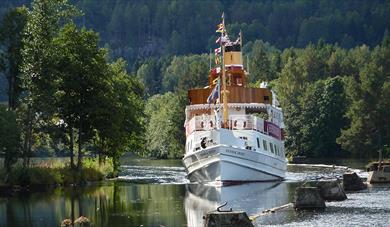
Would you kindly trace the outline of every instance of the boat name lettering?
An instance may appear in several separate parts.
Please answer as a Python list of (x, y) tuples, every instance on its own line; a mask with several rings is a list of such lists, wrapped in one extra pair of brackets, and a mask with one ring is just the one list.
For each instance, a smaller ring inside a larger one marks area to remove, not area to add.
[(228, 153), (230, 153), (238, 155), (245, 156), (245, 153), (244, 152), (236, 151), (228, 149), (225, 151)]

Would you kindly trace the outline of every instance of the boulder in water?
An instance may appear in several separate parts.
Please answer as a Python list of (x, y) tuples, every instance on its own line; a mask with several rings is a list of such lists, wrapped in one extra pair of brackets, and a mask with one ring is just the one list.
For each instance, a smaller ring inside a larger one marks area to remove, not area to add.
[(337, 181), (319, 181), (316, 185), (322, 198), (327, 201), (342, 201), (348, 199), (344, 190), (341, 186)]
[(253, 227), (253, 225), (246, 213), (243, 211), (214, 211), (207, 213), (205, 219), (205, 227), (215, 227), (232, 226)]
[(325, 209), (325, 202), (323, 198), (321, 196), (317, 187), (298, 187), (295, 191), (295, 197), (294, 208), (298, 210), (310, 210)]
[(76, 224), (80, 224), (80, 226), (90, 226), (90, 221), (87, 217), (83, 216), (81, 216), (75, 220), (74, 223)]
[(363, 183), (362, 179), (354, 172), (350, 172), (352, 173), (345, 173), (343, 176), (343, 184), (344, 190), (349, 191), (357, 191), (362, 190), (367, 188), (367, 185)]
[(64, 219), (61, 223), (61, 227), (67, 227), (74, 226), (72, 224), (72, 220), (70, 219)]

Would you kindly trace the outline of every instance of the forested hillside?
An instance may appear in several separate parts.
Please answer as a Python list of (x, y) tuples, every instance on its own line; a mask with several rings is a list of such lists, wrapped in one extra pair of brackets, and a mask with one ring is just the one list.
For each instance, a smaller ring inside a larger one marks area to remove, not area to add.
[[(332, 0), (304, 1), (299, 0), (291, 1), (272, 1), (268, 0), (258, 1), (240, 0), (192, 1), (188, 0), (168, 1), (134, 0), (70, 0), (86, 14), (77, 23), (93, 29), (100, 33), (102, 44), (109, 46), (113, 57), (123, 57), (132, 65), (138, 59), (152, 56), (208, 53), (214, 42), (215, 32), (215, 24), (223, 10), (225, 12), (228, 29), (232, 35), (236, 35), (242, 28), (246, 42), (261, 39), (280, 49), (291, 47), (304, 47), (311, 42), (316, 43), (320, 38), (329, 43), (338, 43), (341, 47), (348, 48), (363, 44), (374, 46), (380, 42), (386, 29), (390, 31), (390, 2), (377, 0), (367, 1), (360, 1), (348, 0), (344, 1)], [(0, 4), (0, 14), (4, 14), (6, 7), (17, 6), (30, 3), (30, 0), (2, 0)]]

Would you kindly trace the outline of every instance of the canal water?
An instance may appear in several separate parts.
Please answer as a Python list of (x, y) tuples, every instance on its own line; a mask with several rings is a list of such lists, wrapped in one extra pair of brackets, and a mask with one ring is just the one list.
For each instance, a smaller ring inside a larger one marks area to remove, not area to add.
[[(304, 183), (308, 184), (321, 180), (341, 178), (343, 173), (349, 170), (355, 171), (362, 177), (367, 177), (366, 173), (358, 169), (348, 169), (344, 166), (324, 165), (320, 164), (312, 165), (292, 165), (288, 167), (287, 179), (283, 182), (265, 183), (253, 183), (223, 187), (218, 187), (211, 185), (192, 184), (186, 179), (184, 169), (179, 161), (173, 160), (164, 161), (135, 159), (125, 161), (122, 166), (122, 173), (119, 179), (78, 188), (69, 188), (23, 194), (10, 198), (0, 198), (0, 226), (60, 226), (62, 220), (82, 215), (88, 217), (94, 226), (189, 226), (194, 227), (203, 226), (203, 216), (208, 211), (215, 210), (220, 204), (229, 203), (222, 209), (244, 210), (250, 215), (256, 214), (266, 209), (286, 204), (293, 201), (294, 189)], [(285, 226), (390, 226), (390, 185), (379, 185), (357, 193), (348, 194), (348, 200), (340, 202), (329, 202), (325, 211), (318, 212), (297, 212), (291, 209), (284, 210), (271, 214), (261, 216), (255, 220), (254, 225)]]

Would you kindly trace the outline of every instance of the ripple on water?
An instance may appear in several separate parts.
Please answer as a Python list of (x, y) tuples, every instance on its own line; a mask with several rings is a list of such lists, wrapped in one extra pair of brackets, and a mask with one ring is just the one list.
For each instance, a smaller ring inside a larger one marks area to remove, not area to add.
[[(374, 186), (366, 190), (361, 191), (357, 193), (348, 193), (348, 199), (340, 202), (330, 202), (326, 203), (326, 209), (322, 212), (299, 212), (290, 214), (291, 219), (287, 220), (283, 223), (273, 223), (270, 225), (287, 226), (363, 226), (390, 226), (390, 195), (389, 197), (390, 189), (390, 185)], [(269, 223), (261, 223), (264, 225), (269, 225)]]
[[(190, 183), (186, 176), (185, 168), (180, 166), (151, 166), (129, 165), (121, 165), (122, 170), (121, 174), (118, 178), (121, 180), (136, 183), (166, 184), (183, 184)], [(341, 179), (343, 174), (349, 171), (356, 172), (360, 177), (367, 178), (367, 173), (361, 170), (353, 169), (343, 166), (316, 164), (289, 164), (286, 174), (286, 182), (294, 182), (313, 181), (324, 180)]]
[(322, 180), (342, 179), (343, 174), (347, 172), (356, 172), (359, 176), (363, 178), (367, 178), (367, 174), (365, 171), (357, 169), (352, 169), (345, 166), (326, 165), (322, 164), (288, 164), (288, 170), (286, 173), (286, 181), (289, 182), (317, 181)]
[(137, 183), (160, 184), (183, 184), (190, 183), (186, 177), (185, 167), (177, 167), (155, 166), (145, 166), (125, 165), (121, 166), (122, 170), (121, 174), (118, 179), (131, 182)]

